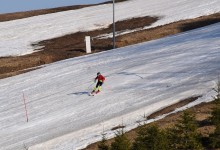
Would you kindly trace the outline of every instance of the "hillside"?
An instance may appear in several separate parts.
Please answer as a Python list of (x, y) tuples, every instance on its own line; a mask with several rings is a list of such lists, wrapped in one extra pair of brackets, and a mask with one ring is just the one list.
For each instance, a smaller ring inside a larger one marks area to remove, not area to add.
[[(28, 147), (34, 145), (29, 149), (39, 149), (39, 147), (47, 147), (51, 149), (69, 149), (71, 148), (76, 149), (83, 148), (84, 146), (101, 138), (100, 134), (103, 130), (103, 125), (107, 134), (110, 138), (115, 134), (111, 129), (121, 124), (122, 118), (127, 130), (137, 127), (136, 121), (143, 121), (143, 114), (148, 115), (163, 108), (192, 96), (201, 96), (192, 104), (197, 104), (211, 99), (213, 94), (213, 89), (218, 74), (220, 57), (218, 48), (219, 44), (219, 23), (214, 25), (174, 36), (119, 49), (76, 58), (66, 60), (47, 65), (43, 68), (10, 78), (0, 80), (1, 86), (0, 92), (1, 102), (1, 108), (0, 112), (1, 118), (1, 134), (4, 138), (0, 141), (1, 147), (7, 149), (20, 148), (24, 145), (19, 142), (25, 143)], [(106, 81), (101, 94), (94, 97), (89, 97), (87, 93), (90, 89), (94, 75), (100, 70), (106, 77)], [(27, 124), (24, 114), (24, 107), (22, 103), (22, 91), (26, 97), (29, 119)], [(38, 145), (34, 144), (42, 143)]]
[[(50, 40), (39, 42), (39, 45), (44, 45), (44, 51), (37, 52), (23, 56), (13, 57), (2, 57), (0, 60), (1, 69), (0, 70), (0, 79), (12, 76), (26, 72), (32, 70), (31, 68), (65, 59), (71, 58), (83, 55), (86, 55), (85, 49), (84, 38), (87, 35), (96, 36), (104, 33), (111, 32), (111, 25), (108, 29), (98, 30), (97, 31), (85, 32), (76, 33)], [(139, 43), (152, 40), (179, 33), (188, 31), (197, 28), (209, 25), (220, 21), (220, 13), (215, 14), (196, 18), (184, 20), (154, 28), (135, 32), (129, 34), (118, 36), (116, 42), (116, 47), (121, 47)], [(131, 19), (126, 21), (116, 22), (116, 27), (120, 26), (126, 29), (134, 29), (139, 27), (143, 27), (152, 23), (157, 20), (157, 18), (148, 17), (144, 18), (139, 18)], [(92, 44), (92, 49), (93, 53), (108, 50), (112, 48), (112, 39), (93, 39)]]
[(87, 7), (100, 5), (109, 3), (111, 2), (106, 2), (97, 4), (83, 5), (79, 5), (67, 6), (54, 8), (46, 9), (36, 10), (20, 12), (10, 13), (4, 14), (0, 14), (0, 22), (10, 21), (20, 19), (31, 17), (42, 15), (53, 13), (61, 12), (63, 11), (74, 10), (83, 8)]
[[(123, 26), (121, 30), (125, 28), (130, 31), (135, 30), (136, 32), (129, 32), (117, 37), (117, 46), (122, 48), (110, 50), (110, 39), (94, 39), (94, 53), (86, 56), (81, 42), (76, 46), (77, 40), (70, 42), (72, 39), (83, 38), (85, 34), (90, 34), (95, 37), (99, 35), (106, 36), (104, 33), (109, 33), (111, 28), (111, 23), (109, 28), (102, 29), (103, 25), (96, 25), (98, 29), (84, 32), (72, 33), (58, 37), (41, 41), (36, 40), (34, 45), (43, 46), (43, 50), (31, 54), (18, 56), (12, 51), (13, 57), (7, 57), (1, 58), (2, 62), (1, 65), (10, 64), (9, 67), (1, 67), (2, 74), (8, 74), (18, 71), (35, 66), (44, 65), (37, 69), (23, 74), (0, 80), (0, 114), (1, 118), (0, 123), (1, 128), (0, 133), (4, 137), (0, 141), (0, 147), (4, 149), (23, 149), (25, 144), (30, 150), (49, 149), (77, 149), (84, 148), (88, 145), (101, 139), (101, 134), (104, 130), (109, 139), (114, 136), (113, 128), (116, 128), (123, 122), (127, 131), (135, 128), (139, 124), (136, 122), (145, 122), (143, 115), (148, 116), (153, 113), (171, 105), (192, 97), (198, 97), (189, 103), (190, 107), (201, 103), (210, 101), (215, 93), (213, 92), (219, 71), (220, 56), (219, 45), (219, 14), (211, 13), (206, 16), (186, 19), (181, 21), (170, 22), (169, 17), (162, 19), (158, 16), (140, 16), (136, 14), (136, 18), (123, 20), (118, 20), (117, 25)], [(103, 87), (103, 93), (92, 98), (87, 95), (94, 85), (92, 82), (94, 77), (99, 70), (105, 75), (107, 80)], [(14, 22), (23, 24), (28, 22), (33, 23), (42, 19), (39, 15), (38, 17), (16, 21)], [(27, 100), (27, 105), (29, 120), (26, 124), (23, 100)], [(151, 27), (160, 21), (169, 22), (160, 27)], [(31, 27), (24, 28), (25, 34), (35, 32)], [(70, 53), (63, 53), (70, 56), (63, 57), (59, 52), (61, 48)], [(0, 24), (6, 28), (10, 27), (14, 21)], [(52, 16), (56, 17), (62, 14), (63, 17), (69, 13), (68, 11), (64, 13), (54, 13)], [(212, 11), (208, 2), (204, 0), (210, 12), (216, 12), (214, 6)], [(26, 46), (17, 41), (17, 46), (22, 49)], [(45, 32), (47, 28), (42, 27), (40, 32)], [(41, 17), (49, 19), (51, 15), (45, 16)], [(0, 43), (6, 48), (10, 45)], [(88, 9), (79, 10), (86, 13)], [(99, 8), (101, 6), (97, 6), (89, 9)], [(16, 39), (12, 32), (10, 36)], [(191, 5), (188, 1), (185, 6)], [(194, 12), (197, 16), (202, 14)], [(29, 64), (29, 59), (34, 62)], [(65, 26), (59, 29), (65, 30)], [(141, 24), (136, 24), (141, 20)], [(166, 38), (157, 39), (164, 36)], [(143, 42), (153, 39), (153, 41)], [(18, 59), (22, 63), (17, 63)], [(171, 35), (176, 33), (180, 33), (172, 36)], [(186, 12), (191, 13), (187, 9)], [(148, 33), (152, 33), (147, 37)], [(107, 46), (104, 44), (106, 40)], [(207, 26), (202, 28), (197, 27)], [(26, 38), (24, 35), (24, 42)], [(206, 26), (210, 24), (214, 25)]]
[[(103, 29), (106, 23), (94, 23), (96, 30), (90, 31), (81, 31), (84, 27), (79, 28), (80, 32), (74, 33), (68, 32), (64, 35), (54, 38), (41, 41), (40, 39), (35, 39), (41, 37), (48, 36), (54, 31), (48, 31), (48, 29), (57, 30), (69, 30), (69, 23), (65, 23), (65, 20), (69, 20), (68, 16), (71, 16), (72, 11), (66, 11), (63, 16), (64, 21), (61, 21), (59, 27), (56, 22), (50, 24), (47, 20), (47, 18), (51, 18), (48, 20), (54, 20), (55, 14), (44, 17), (37, 16), (32, 19), (24, 20), (29, 26), (23, 26), (22, 20), (14, 21), (10, 22), (2, 23), (2, 27), (6, 30), (1, 31), (1, 41), (2, 52), (0, 62), (0, 78), (8, 77), (29, 71), (34, 67), (34, 69), (38, 66), (54, 62), (61, 60), (83, 55), (86, 55), (85, 51), (84, 36), (89, 35), (93, 38), (92, 45), (92, 52), (98, 52), (108, 50), (112, 48), (112, 42), (111, 38), (104, 39), (96, 38), (98, 36), (113, 32), (112, 31), (111, 23), (107, 27)], [(117, 14), (116, 30), (120, 33), (124, 30), (135, 30), (140, 29), (136, 32), (116, 36), (116, 46), (121, 47), (139, 43), (146, 41), (152, 40), (186, 31), (219, 22), (220, 15), (219, 13), (213, 14), (212, 13), (218, 12), (218, 7), (211, 9), (214, 6), (219, 6), (214, 3), (206, 6), (201, 4), (201, 10), (194, 11), (191, 15), (181, 16), (176, 13), (174, 18), (169, 12), (162, 14), (158, 14), (157, 10), (145, 10), (143, 5), (142, 11), (148, 13), (147, 16), (141, 17), (138, 11), (133, 13), (134, 18), (130, 18), (130, 14), (126, 20), (120, 20), (121, 11), (116, 10)], [(107, 13), (109, 21), (111, 22), (111, 12), (111, 5), (106, 4), (102, 10), (106, 10), (103, 14)], [(64, 8), (53, 9), (44, 12), (46, 13), (57, 10), (68, 10), (70, 7)], [(26, 44), (31, 50), (27, 52), (26, 48), (21, 45), (25, 41), (29, 42)], [(198, 7), (194, 3), (187, 11), (189, 14), (191, 9), (196, 10), (192, 7)], [(88, 12), (92, 10), (95, 14), (96, 12), (95, 6), (90, 9), (84, 9)], [(6, 25), (13, 26), (7, 30), (4, 26), (8, 26)], [(132, 2), (131, 5), (126, 7), (134, 9), (133, 8)], [(169, 11), (177, 11), (178, 9), (174, 8)], [(34, 35), (32, 41), (29, 35)], [(124, 3), (121, 3), (120, 7), (124, 7)], [(186, 2), (181, 9), (185, 9)], [(169, 15), (166, 17), (160, 17), (164, 15)], [(44, 27), (45, 31), (40, 31)], [(167, 17), (169, 21), (165, 21)], [(36, 29), (40, 29), (39, 31), (35, 31)], [(169, 16), (173, 18), (170, 20)], [(39, 21), (34, 22), (35, 19)], [(62, 16), (59, 12), (58, 15)], [(139, 5), (135, 6), (139, 8)], [(160, 7), (157, 9), (161, 9), (161, 5)], [(37, 12), (33, 13), (37, 15)], [(155, 25), (161, 25), (158, 27)], [(13, 46), (18, 44), (18, 46)], [(21, 54), (26, 53), (26, 55)], [(10, 55), (15, 55), (16, 57)], [(45, 27), (42, 26), (45, 24)], [(167, 22), (167, 24), (163, 24)]]

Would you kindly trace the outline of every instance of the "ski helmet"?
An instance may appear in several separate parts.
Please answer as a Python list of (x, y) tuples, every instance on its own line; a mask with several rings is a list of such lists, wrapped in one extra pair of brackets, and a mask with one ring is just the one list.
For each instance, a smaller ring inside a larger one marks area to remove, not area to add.
[(99, 71), (97, 74), (97, 76), (101, 74)]

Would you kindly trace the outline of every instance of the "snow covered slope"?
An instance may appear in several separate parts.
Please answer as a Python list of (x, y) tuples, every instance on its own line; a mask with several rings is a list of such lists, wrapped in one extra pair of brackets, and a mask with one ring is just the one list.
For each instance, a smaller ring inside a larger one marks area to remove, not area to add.
[[(162, 39), (109, 51), (66, 60), (47, 65), (40, 69), (9, 78), (0, 80), (0, 150), (22, 150), (24, 143), (31, 150), (75, 150), (84, 147), (90, 143), (101, 139), (101, 134), (103, 130), (107, 133), (107, 137), (111, 137), (115, 132), (110, 130), (123, 122), (127, 130), (137, 126), (136, 121), (143, 120), (143, 114), (147, 115), (155, 111), (189, 97), (197, 95), (202, 95), (198, 102), (211, 100), (212, 91), (220, 71), (220, 23), (211, 26), (180, 34)], [(103, 87), (103, 91), (99, 95), (92, 97), (87, 94), (93, 88), (93, 80), (98, 70), (106, 76), (106, 81)], [(29, 123), (26, 123), (23, 101), (23, 92), (27, 103), (27, 107), (29, 119)]]
[[(31, 44), (44, 40), (53, 38), (80, 31), (86, 31), (100, 28), (105, 27), (112, 23), (112, 4), (106, 4), (102, 5), (75, 10), (68, 11), (33, 17), (23, 19), (0, 23), (0, 56), (19, 55), (24, 55), (30, 53), (32, 53), (34, 49)], [(194, 0), (196, 1), (188, 0), (131, 0), (126, 2), (116, 4), (116, 21), (123, 20), (134, 17), (147, 16), (158, 16), (162, 18), (151, 26), (152, 27), (165, 24), (176, 21), (185, 19), (194, 18), (201, 16), (212, 14), (220, 11), (220, 0)]]

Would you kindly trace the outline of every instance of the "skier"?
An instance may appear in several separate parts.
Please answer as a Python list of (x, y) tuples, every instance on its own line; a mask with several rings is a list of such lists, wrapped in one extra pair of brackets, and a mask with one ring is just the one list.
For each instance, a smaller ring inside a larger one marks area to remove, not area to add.
[(95, 83), (97, 79), (97, 81), (98, 81), (96, 85), (91, 93), (92, 94), (96, 93), (94, 94), (96, 94), (100, 92), (101, 91), (101, 87), (105, 80), (105, 77), (102, 75), (101, 74), (99, 71), (97, 74), (97, 76), (94, 81)]

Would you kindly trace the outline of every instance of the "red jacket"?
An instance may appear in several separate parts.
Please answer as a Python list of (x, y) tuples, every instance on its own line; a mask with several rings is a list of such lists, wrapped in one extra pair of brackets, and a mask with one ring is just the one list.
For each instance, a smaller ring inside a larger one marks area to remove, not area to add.
[(101, 82), (104, 82), (105, 78), (105, 77), (100, 74), (101, 75), (99, 75), (94, 79), (99, 81)]

